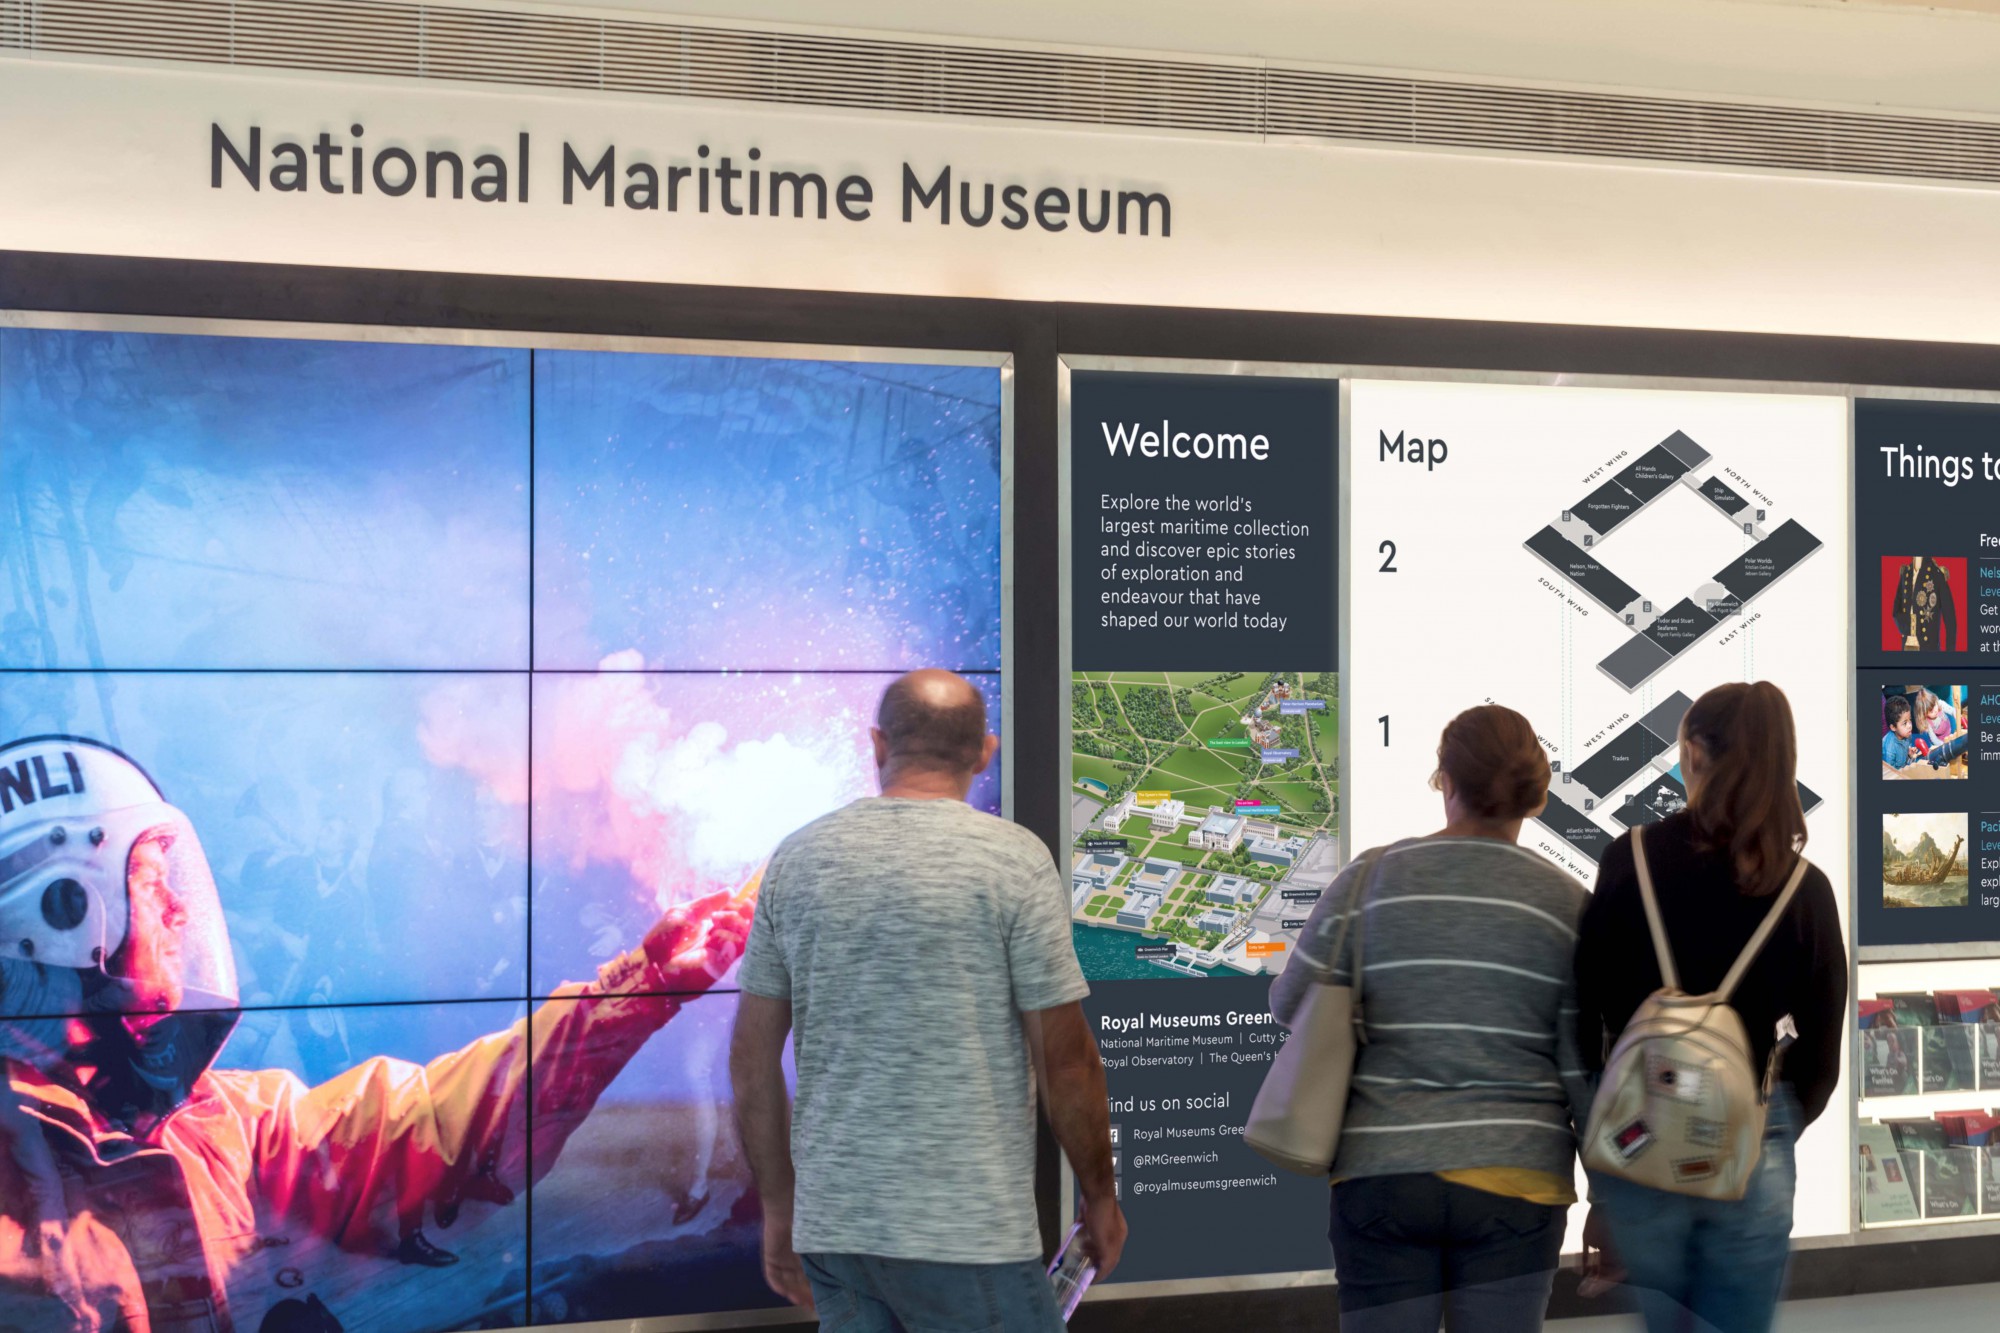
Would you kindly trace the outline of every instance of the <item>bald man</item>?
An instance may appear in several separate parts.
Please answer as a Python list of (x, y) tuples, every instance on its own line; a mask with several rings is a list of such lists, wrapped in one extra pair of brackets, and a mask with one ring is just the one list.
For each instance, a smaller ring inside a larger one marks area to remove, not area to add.
[[(997, 751), (978, 689), (951, 671), (920, 670), (897, 679), (883, 694), (872, 736), (881, 790), (803, 828), (781, 843), (766, 872), (739, 978), (742, 993), (730, 1060), (740, 1128), (764, 1204), (764, 1271), (773, 1290), (845, 1333), (891, 1333), (902, 1328), (1050, 1333), (1064, 1327), (1042, 1267), (1034, 1197), (1034, 1088), (1039, 1085), (1054, 1134), (1076, 1171), (1085, 1199), (1086, 1243), (1102, 1275), (1116, 1265), (1126, 1233), (1114, 1186), (1103, 1067), (1079, 1001), (1089, 992), (1071, 946), (1068, 894), (1046, 847), (1027, 830), (968, 807), (965, 795)], [(790, 1103), (780, 1062), (787, 1033), (794, 1034), (798, 1097)]]

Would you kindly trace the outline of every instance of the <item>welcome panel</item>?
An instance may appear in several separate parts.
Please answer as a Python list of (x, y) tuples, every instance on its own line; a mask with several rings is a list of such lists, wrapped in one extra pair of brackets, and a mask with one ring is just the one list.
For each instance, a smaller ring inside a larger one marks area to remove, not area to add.
[(1107, 1067), (1119, 1187), (1133, 1239), (1109, 1286), (1326, 1269), (1325, 1184), (1279, 1173), (1242, 1144), (1241, 1127), (1282, 1032), (1267, 1010), (1270, 979), (1284, 968), (1306, 916), (1340, 863), (1338, 384), (1333, 379), (1075, 369), (1069, 375), (1070, 875), (1074, 941), (1093, 991), (1086, 1003)]

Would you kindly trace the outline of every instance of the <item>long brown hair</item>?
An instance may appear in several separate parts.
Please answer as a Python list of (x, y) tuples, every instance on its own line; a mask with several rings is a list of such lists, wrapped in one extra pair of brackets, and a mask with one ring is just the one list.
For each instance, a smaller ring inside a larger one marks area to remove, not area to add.
[(1699, 842), (1708, 849), (1729, 851), (1740, 891), (1757, 897), (1775, 892), (1790, 874), (1795, 854), (1803, 850), (1808, 834), (1796, 783), (1797, 745), (1792, 711), (1782, 690), (1768, 682), (1726, 684), (1707, 691), (1689, 708), (1681, 723), (1682, 739), (1696, 743), (1704, 756), (1698, 783), (1690, 783), (1690, 811)]
[(1478, 818), (1508, 820), (1524, 818), (1541, 808), (1549, 786), (1550, 768), (1534, 728), (1524, 716), (1504, 706), (1487, 704), (1466, 710), (1455, 717), (1443, 730), (1438, 749), (1438, 766), (1430, 782), (1434, 789), (1442, 790), (1442, 777), (1448, 775), (1463, 806)]

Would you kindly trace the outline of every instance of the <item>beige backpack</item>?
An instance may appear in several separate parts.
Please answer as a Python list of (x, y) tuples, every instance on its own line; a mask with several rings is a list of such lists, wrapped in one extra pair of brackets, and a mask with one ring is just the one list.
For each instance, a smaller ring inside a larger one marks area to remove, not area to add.
[(1803, 857), (1716, 991), (1694, 997), (1681, 992), (1643, 847), (1643, 829), (1634, 828), (1632, 842), (1638, 881), (1664, 985), (1639, 1006), (1614, 1045), (1593, 1103), (1582, 1149), (1586, 1168), (1673, 1194), (1720, 1200), (1742, 1199), (1757, 1165), (1780, 1054), (1775, 1047), (1764, 1071), (1756, 1071), (1742, 1020), (1728, 1001), (1786, 910), (1810, 866)]

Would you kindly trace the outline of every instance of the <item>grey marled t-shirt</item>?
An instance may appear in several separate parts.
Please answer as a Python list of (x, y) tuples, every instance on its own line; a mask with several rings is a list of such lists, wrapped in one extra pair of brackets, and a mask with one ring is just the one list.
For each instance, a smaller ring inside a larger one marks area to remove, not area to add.
[(1034, 1260), (1041, 1254), (1033, 1194), (1034, 1117), (1029, 1056), (1018, 1015), (1079, 1000), (1089, 992), (1071, 945), (1068, 895), (1047, 850), (1032, 833), (957, 801), (875, 798), (857, 801), (791, 834), (774, 853), (764, 878), (739, 981), (745, 992), (792, 1001), (797, 1082), (791, 1139), (796, 1175), (794, 1246), (801, 1253), (850, 1253), (939, 1262), (992, 1263)]

